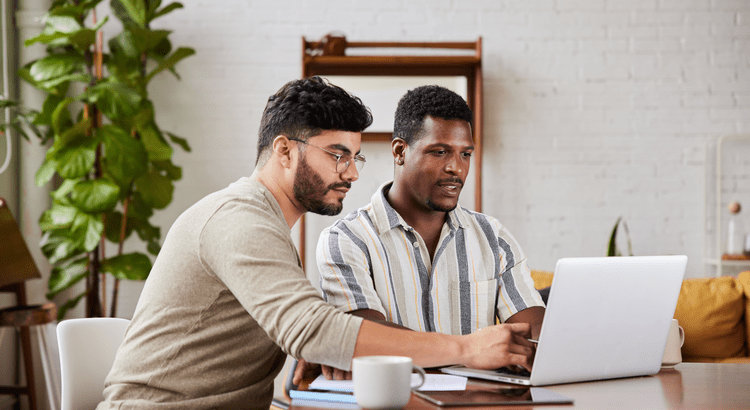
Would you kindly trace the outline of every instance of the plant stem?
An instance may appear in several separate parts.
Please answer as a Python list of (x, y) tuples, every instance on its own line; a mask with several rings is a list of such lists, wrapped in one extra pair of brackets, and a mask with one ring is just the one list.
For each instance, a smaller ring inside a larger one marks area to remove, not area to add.
[[(126, 231), (127, 223), (127, 217), (130, 199), (130, 194), (125, 199), (123, 203), (123, 214), (120, 231), (120, 235), (118, 249), (118, 256), (122, 255)], [(114, 283), (112, 294), (112, 299), (110, 311), (110, 317), (116, 317), (118, 295), (119, 293), (119, 284), (120, 280), (117, 278), (115, 278)]]

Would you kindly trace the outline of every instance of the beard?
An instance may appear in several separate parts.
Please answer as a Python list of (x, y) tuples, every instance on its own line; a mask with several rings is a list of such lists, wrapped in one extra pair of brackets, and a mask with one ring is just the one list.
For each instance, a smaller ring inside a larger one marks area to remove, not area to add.
[[(427, 207), (433, 211), (442, 212), (451, 212), (457, 207), (458, 203), (456, 198), (456, 203), (446, 206), (435, 203), (431, 198), (427, 198), (426, 203)], [(442, 180), (437, 183), (444, 183), (451, 182), (459, 184), (459, 189), (462, 189), (463, 185), (463, 181), (459, 178), (450, 178)]]
[(329, 190), (341, 187), (351, 188), (351, 183), (347, 182), (342, 182), (333, 184), (326, 186), (323, 178), (308, 165), (304, 157), (301, 157), (295, 176), (293, 191), (295, 198), (307, 211), (322, 215), (333, 216), (339, 214), (343, 207), (343, 199), (337, 201), (333, 203), (326, 203), (324, 199)]
[(457, 204), (456, 204), (449, 206), (442, 206), (435, 203), (430, 199), (428, 199), (426, 203), (427, 207), (430, 209), (434, 211), (447, 213), (453, 210), (457, 207)]

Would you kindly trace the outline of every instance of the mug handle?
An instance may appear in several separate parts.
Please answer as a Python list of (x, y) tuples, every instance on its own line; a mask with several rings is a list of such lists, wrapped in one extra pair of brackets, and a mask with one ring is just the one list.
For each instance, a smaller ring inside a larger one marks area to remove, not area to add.
[(678, 328), (680, 339), (680, 347), (682, 347), (684, 343), (685, 339), (685, 335), (684, 330), (681, 326), (678, 326)]
[(421, 377), (421, 381), (416, 385), (411, 385), (412, 390), (413, 389), (417, 389), (423, 385), (425, 383), (426, 379), (426, 374), (424, 370), (424, 369), (419, 366), (415, 365), (413, 365), (413, 371), (416, 371)]

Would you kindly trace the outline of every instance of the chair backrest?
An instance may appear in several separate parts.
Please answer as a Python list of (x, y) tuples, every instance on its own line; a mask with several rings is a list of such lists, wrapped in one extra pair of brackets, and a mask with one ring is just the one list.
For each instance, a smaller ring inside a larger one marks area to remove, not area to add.
[(0, 197), (0, 288), (9, 285), (21, 283), (30, 279), (40, 278), (41, 275), (23, 238), (19, 228), (10, 210), (7, 205), (7, 201)]
[(61, 410), (83, 410), (94, 409), (103, 399), (104, 381), (110, 370), (114, 361), (116, 353), (124, 338), (125, 332), (130, 321), (126, 319), (116, 318), (86, 318), (64, 320), (57, 325), (57, 332), (61, 369)]

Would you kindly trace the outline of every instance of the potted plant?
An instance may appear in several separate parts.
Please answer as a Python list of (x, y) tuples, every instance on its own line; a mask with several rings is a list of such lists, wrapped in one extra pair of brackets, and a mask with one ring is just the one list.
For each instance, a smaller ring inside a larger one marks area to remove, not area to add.
[(43, 106), (37, 109), (22, 107), (11, 101), (0, 101), (0, 106), (15, 109), (13, 119), (1, 128), (13, 127), (27, 140), (32, 133), (48, 146), (45, 159), (35, 175), (36, 185), (42, 186), (54, 178), (56, 188), (51, 194), (54, 202), (38, 221), (43, 233), (41, 248), (53, 267), (48, 284), (50, 299), (85, 279), (87, 289), (59, 306), (59, 319), (85, 296), (87, 317), (106, 316), (106, 294), (100, 291), (108, 274), (115, 279), (109, 315), (116, 316), (119, 279), (144, 280), (151, 269), (151, 258), (143, 252), (124, 252), (123, 243), (134, 233), (146, 244), (146, 251), (154, 257), (160, 250), (160, 229), (149, 222), (154, 210), (165, 208), (172, 200), (174, 181), (181, 179), (181, 168), (172, 163), (173, 145), (190, 152), (188, 141), (158, 127), (154, 107), (148, 96), (148, 84), (158, 74), (170, 70), (175, 76), (174, 65), (194, 53), (193, 49), (181, 47), (173, 50), (169, 37), (171, 31), (150, 29), (151, 21), (184, 6), (175, 2), (162, 7), (161, 0), (110, 0), (110, 10), (122, 22), (123, 30), (108, 40), (108, 52), (104, 51), (101, 29), (109, 17), (97, 21), (95, 8), (103, 0), (55, 0), (44, 18), (45, 26), (41, 34), (24, 42), (26, 46), (41, 42), (47, 46), (46, 56), (24, 65), (19, 71), (20, 78), (47, 94)]

